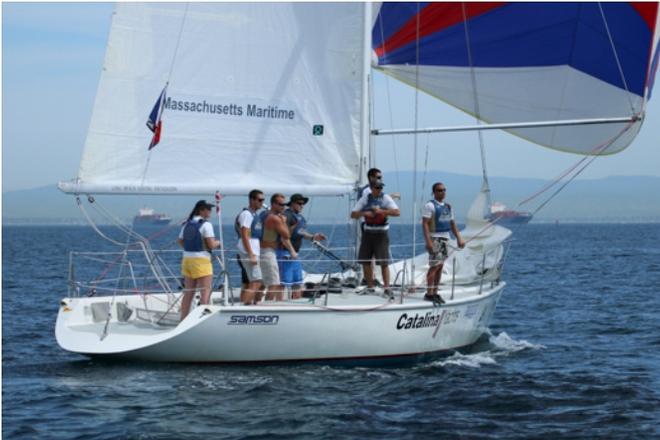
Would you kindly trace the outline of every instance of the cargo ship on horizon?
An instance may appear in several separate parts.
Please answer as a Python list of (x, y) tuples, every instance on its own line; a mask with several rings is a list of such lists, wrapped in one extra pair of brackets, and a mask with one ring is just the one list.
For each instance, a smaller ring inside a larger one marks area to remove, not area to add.
[(169, 224), (172, 219), (169, 215), (154, 212), (154, 209), (150, 208), (143, 208), (139, 210), (138, 215), (134, 216), (133, 223), (135, 225), (159, 225), (163, 226)]
[(532, 219), (533, 215), (529, 212), (522, 212), (508, 209), (503, 203), (496, 202), (491, 205), (488, 220), (502, 225), (511, 224), (526, 224)]

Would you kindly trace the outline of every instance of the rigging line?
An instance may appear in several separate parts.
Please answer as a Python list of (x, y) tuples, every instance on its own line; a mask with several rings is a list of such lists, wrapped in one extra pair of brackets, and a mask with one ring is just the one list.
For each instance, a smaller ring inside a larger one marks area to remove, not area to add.
[(535, 193), (518, 203), (517, 208), (527, 203), (548, 190), (557, 184), (568, 175), (572, 172), (583, 162), (589, 159), (590, 156), (597, 157), (601, 155), (616, 141), (635, 124), (632, 121), (621, 129), (621, 131), (611, 138), (596, 146), (586, 155), (581, 158), (574, 164), (557, 176)]
[[(127, 233), (127, 241), (124, 245), (113, 242), (119, 246), (123, 246), (125, 250), (134, 246), (140, 248), (143, 252), (152, 271), (165, 291), (169, 291), (169, 288), (163, 280), (165, 276), (162, 271), (161, 265), (163, 262), (157, 252), (153, 250), (148, 240), (133, 230), (125, 227), (118, 218), (114, 217), (110, 212), (93, 199), (90, 195), (88, 199), (96, 211), (114, 223), (118, 229)], [(134, 242), (130, 242), (130, 236), (138, 240)], [(94, 228), (99, 232), (98, 228)], [(168, 267), (168, 271), (171, 272)]]
[[(473, 56), (471, 48), (471, 42), (470, 38), (466, 8), (466, 2), (461, 2), (462, 13), (463, 17), (464, 29), (468, 59), (470, 67), (470, 74), (474, 101), (475, 117), (477, 125), (480, 125), (480, 118), (481, 116), (477, 88), (476, 73), (474, 67)], [(491, 202), (490, 197), (490, 191), (486, 163), (485, 149), (482, 131), (478, 130), (478, 136), (482, 167), (482, 173), (484, 189), (486, 191), (487, 203), (490, 207)]]
[[(92, 206), (99, 214), (103, 216), (113, 224), (118, 229), (123, 232), (134, 238), (138, 241), (143, 241), (146, 239), (144, 237), (137, 233), (131, 228), (126, 227), (122, 222), (93, 198), (90, 201), (89, 197), (88, 200)], [(134, 243), (127, 242), (125, 247), (128, 247)]]
[(83, 215), (87, 220), (90, 225), (95, 231), (100, 236), (110, 242), (118, 246), (124, 246), (124, 243), (119, 242), (107, 236), (102, 232), (100, 230), (91, 218), (84, 208), (83, 204), (81, 202), (79, 197), (76, 197), (77, 204)]
[(180, 29), (178, 35), (177, 42), (175, 48), (168, 75), (167, 84), (170, 82), (175, 62), (177, 57), (185, 22), (186, 20), (190, 3), (186, 1), (186, 5), (181, 23)]
[[(412, 220), (413, 224), (412, 239), (413, 251), (412, 256), (416, 256), (417, 202), (417, 184), (416, 186), (417, 168), (418, 138), (418, 134), (415, 132), (414, 139), (413, 170), (413, 174), (412, 178), (413, 182), (412, 207)], [(416, 49), (415, 80), (415, 104), (414, 119), (415, 129), (418, 130), (419, 102), (419, 71), (420, 49), (420, 4), (418, 1), (416, 4), (417, 11), (416, 18)], [(412, 268), (413, 274), (415, 269), (414, 258), (412, 264)], [(412, 279), (413, 284), (414, 286), (414, 279)]]
[[(543, 208), (554, 198), (571, 182), (580, 174), (597, 158), (601, 155), (623, 135), (628, 130), (635, 124), (630, 123), (625, 127), (614, 137), (593, 149), (592, 152), (598, 152), (590, 157), (586, 156), (584, 157), (569, 169), (569, 171), (562, 173), (562, 179), (588, 158), (589, 160), (572, 176), (532, 212), (532, 215), (535, 215)], [(556, 180), (541, 191), (537, 192), (518, 204), (519, 206), (537, 197), (559, 182), (561, 180)], [(499, 218), (486, 224), (473, 238), (466, 241), (466, 245), (471, 241), (477, 237), (483, 232), (495, 226), (502, 218)]]
[[(387, 104), (389, 116), (390, 128), (394, 128), (390, 89), (390, 79), (388, 75), (383, 75), (385, 78), (386, 92)], [(395, 168), (396, 182), (397, 188), (400, 192), (401, 190), (398, 162), (396, 142), (393, 136), (392, 139), (392, 148)], [(381, 16), (381, 20), (379, 20), (380, 26), (379, 25), (381, 36), (383, 52), (383, 56), (386, 57), (387, 55), (386, 43), (384, 35), (383, 21)]]
[[(184, 11), (178, 35), (174, 52), (167, 75), (167, 79), (164, 88), (166, 90), (171, 80), (181, 41), (185, 22), (188, 14), (189, 2), (186, 2)], [(144, 184), (149, 166), (152, 153), (151, 148), (147, 153), (147, 158), (144, 169), (142, 175), (141, 182), (140, 186), (144, 186)]]
[(545, 206), (557, 195), (571, 182), (579, 175), (597, 158), (603, 153), (621, 137), (632, 125), (632, 124), (623, 130), (614, 138), (596, 155), (590, 157), (588, 161), (563, 184), (540, 205), (534, 210), (532, 214), (534, 215), (538, 212)]
[[(592, 155), (591, 157), (587, 156), (581, 159), (578, 163), (571, 167), (571, 170), (575, 169), (578, 165), (588, 158), (588, 162), (581, 167), (574, 175), (559, 188), (546, 200), (538, 207), (533, 211), (533, 215), (537, 214), (542, 209), (568, 185), (573, 180), (580, 174), (597, 158), (601, 155), (623, 135), (628, 130), (634, 125), (631, 122), (614, 137), (608, 141), (596, 147), (593, 151), (598, 150), (597, 154)], [(500, 219), (495, 219), (497, 220), (488, 223), (470, 239), (465, 241), (466, 245), (479, 236), (487, 230), (493, 227), (498, 223)], [(453, 247), (448, 256), (450, 256), (459, 250)], [(536, 197), (542, 193), (538, 193), (527, 199), (530, 200)], [(558, 181), (551, 184), (553, 185), (559, 182)], [(565, 171), (564, 176), (567, 174)], [(548, 189), (547, 187), (543, 192)], [(410, 272), (414, 274), (414, 271)]]
[(429, 155), (429, 151), (430, 135), (431, 134), (427, 133), (426, 146), (425, 156), (424, 169), (421, 189), (422, 189), (419, 200), (420, 200), (420, 205), (424, 207), (424, 189), (427, 188), (427, 181), (426, 181), (428, 173)]
[(612, 50), (624, 87), (629, 104), (631, 108), (631, 114), (636, 114), (636, 111), (630, 95), (631, 95), (627, 83), (615, 45), (611, 34), (609, 26), (602, 7), (602, 2), (597, 2), (598, 6), (608, 38), (611, 46)]

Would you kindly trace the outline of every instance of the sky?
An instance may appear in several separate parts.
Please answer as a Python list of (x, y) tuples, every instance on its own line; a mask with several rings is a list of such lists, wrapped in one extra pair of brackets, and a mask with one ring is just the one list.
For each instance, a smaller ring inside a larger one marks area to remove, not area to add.
[[(108, 3), (2, 3), (2, 192), (50, 185), (76, 176), (102, 66), (113, 6)], [(486, 132), (485, 137), (487, 165), (490, 176), (553, 178), (579, 160), (578, 156), (552, 151), (526, 142), (505, 133)], [(618, 155), (599, 158), (579, 177), (589, 179), (618, 175), (633, 175), (660, 176), (660, 97), (649, 103), (644, 127), (632, 146)], [(423, 134), (418, 137), (418, 169), (424, 168), (426, 145), (430, 146), (428, 169), (480, 176), (481, 172), (477, 134)], [(390, 128), (390, 108), (396, 129), (413, 127), (415, 90), (381, 74), (374, 75), (375, 128)], [(384, 170), (413, 170), (412, 153), (414, 137), (378, 138), (376, 145), (376, 164)], [(420, 127), (473, 124), (472, 118), (420, 93)]]

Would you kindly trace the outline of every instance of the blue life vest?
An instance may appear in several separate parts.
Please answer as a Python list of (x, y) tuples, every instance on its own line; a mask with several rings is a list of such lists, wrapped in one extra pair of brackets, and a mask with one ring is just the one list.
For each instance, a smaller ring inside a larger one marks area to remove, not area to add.
[(432, 232), (438, 233), (451, 232), (451, 206), (446, 203), (442, 204), (434, 199), (429, 202), (432, 202), (435, 208), (433, 217), (434, 221), (434, 227)]
[(305, 229), (306, 224), (306, 220), (301, 214), (293, 212), (293, 216), (294, 216), (296, 222), (293, 230), (292, 231), (292, 239), (302, 239), (304, 238), (301, 232)]
[[(251, 238), (261, 239), (263, 232), (263, 222), (265, 218), (263, 214), (268, 211), (262, 208), (255, 213), (253, 213), (253, 218), (250, 229), (251, 235), (250, 233)], [(236, 216), (234, 224), (234, 228), (237, 235), (240, 240), (241, 237), (239, 219), (240, 215), (249, 208), (243, 208), (240, 213)]]
[(302, 234), (306, 226), (306, 220), (303, 215), (295, 212), (291, 209), (289, 209), (284, 213), (287, 218), (287, 226), (294, 226), (291, 232), (291, 238), (290, 238), (292, 245), (297, 252), (300, 248), (304, 237)]
[(264, 225), (263, 224), (269, 212), (269, 211), (265, 209), (261, 211), (254, 214), (253, 219), (251, 226), (251, 237), (256, 239), (261, 240), (263, 236), (263, 229)]
[(185, 224), (183, 232), (183, 247), (186, 252), (198, 252), (207, 251), (203, 238), (201, 234), (200, 230), (205, 221), (204, 219), (200, 219), (199, 221), (189, 220)]
[[(383, 209), (385, 204), (384, 197), (384, 193), (379, 197), (372, 196), (374, 194), (368, 194), (367, 202), (361, 211), (363, 212), (370, 211), (376, 207)], [(382, 214), (375, 217), (365, 217), (365, 224), (369, 226), (384, 226), (388, 225), (387, 216)]]

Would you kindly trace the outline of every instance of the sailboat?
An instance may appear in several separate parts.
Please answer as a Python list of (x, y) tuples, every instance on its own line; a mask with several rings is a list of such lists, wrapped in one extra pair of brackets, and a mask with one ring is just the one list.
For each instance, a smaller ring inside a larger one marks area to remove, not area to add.
[[(221, 198), (246, 195), (254, 187), (273, 193), (344, 197), (351, 204), (372, 162), (373, 136), (409, 133), (501, 129), (553, 149), (588, 155), (612, 154), (627, 147), (639, 131), (657, 63), (657, 4), (645, 3), (398, 3), (120, 3), (116, 6), (102, 73), (77, 179), (60, 183), (60, 189), (76, 196), (82, 209), (86, 197), (94, 207), (96, 194), (216, 195), (221, 233)], [(216, 259), (223, 284), (213, 291), (211, 304), (198, 305), (182, 322), (177, 319), (181, 288), (161, 253), (132, 231), (113, 261), (120, 272), (107, 281), (89, 280), (70, 258), (69, 294), (61, 301), (54, 335), (62, 349), (88, 356), (170, 362), (254, 363), (303, 361), (380, 362), (416, 360), (473, 344), (487, 329), (505, 287), (502, 272), (509, 230), (485, 219), (490, 198), (484, 166), (484, 186), (469, 210), (462, 236), (469, 244), (445, 261), (440, 292), (446, 303), (439, 305), (423, 300), (428, 259), (424, 252), (393, 264), (393, 296), (361, 293), (354, 284), (357, 275), (349, 266), (332, 273), (306, 274), (315, 290), (310, 297), (244, 306), (233, 297), (223, 252)], [(374, 68), (472, 114), (482, 122), (472, 127), (384, 130), (370, 127), (370, 84)], [(152, 107), (159, 110), (149, 132), (143, 124)], [(130, 261), (136, 253), (142, 262)]]

